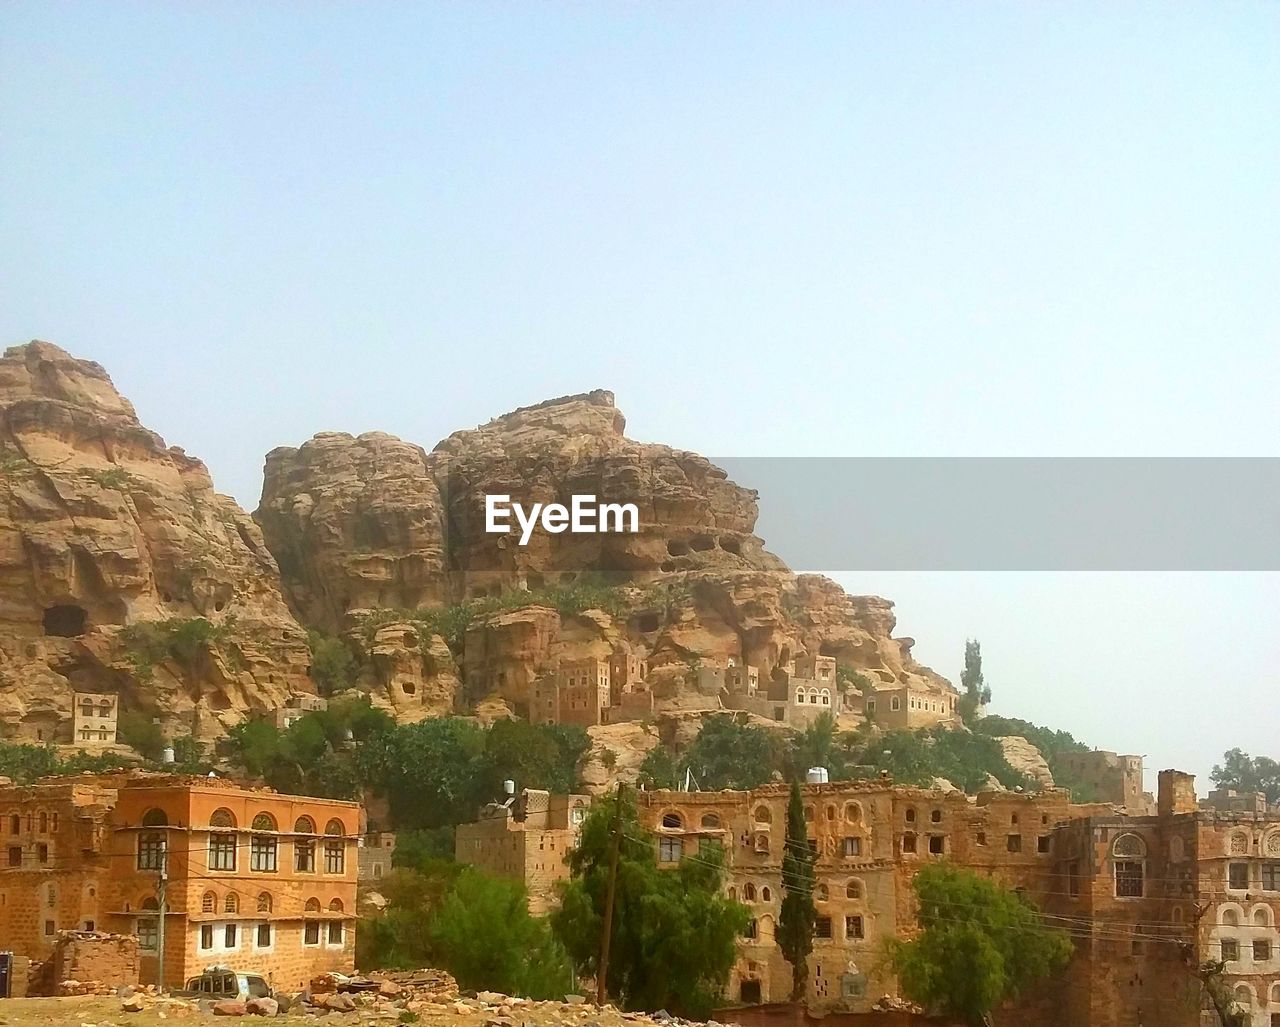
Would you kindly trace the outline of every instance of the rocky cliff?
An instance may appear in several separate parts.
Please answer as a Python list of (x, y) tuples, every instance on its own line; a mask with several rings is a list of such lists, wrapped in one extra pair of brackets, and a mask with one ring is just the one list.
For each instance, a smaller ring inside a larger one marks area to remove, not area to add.
[[(267, 456), (262, 502), (252, 518), (215, 489), (204, 466), (144, 427), (101, 367), (36, 341), (0, 358), (0, 728), (7, 737), (72, 741), (69, 719), (73, 691), (119, 693), (123, 709), (160, 719), (167, 733), (213, 738), (244, 717), (279, 709), (291, 693), (316, 691), (307, 629), (351, 654), (340, 676), (314, 668), (325, 687), (355, 687), (405, 722), (455, 712), (591, 723), (578, 691), (597, 672), (610, 695), (601, 745), (636, 734), (624, 726), (664, 718), (686, 732), (707, 711), (725, 709), (799, 727), (821, 707), (856, 723), (864, 717), (863, 698), (879, 688), (911, 688), (942, 710), (954, 694), (949, 683), (911, 658), (911, 639), (895, 638), (892, 602), (849, 595), (825, 577), (793, 574), (756, 536), (757, 497), (698, 454), (629, 439), (612, 393), (598, 391), (546, 401), (450, 436), (430, 450), (382, 433), (327, 433)], [(530, 545), (484, 531), (484, 496), (496, 492), (522, 503), (569, 503), (575, 494), (638, 507), (635, 533), (581, 534), (536, 532)], [(787, 709), (802, 690), (813, 708)]]
[[(127, 707), (161, 718), (174, 732), (213, 737), (249, 712), (272, 710), (293, 690), (310, 690), (306, 638), (280, 593), (278, 568), (255, 522), (229, 498), (216, 494), (205, 466), (144, 427), (99, 364), (73, 358), (49, 343), (36, 342), (7, 350), (0, 362), (0, 723), (9, 737), (69, 741), (72, 691), (119, 692)], [(169, 647), (173, 638), (187, 638), (191, 645)]]
[[(893, 604), (877, 597), (851, 597), (827, 578), (792, 574), (755, 533), (757, 497), (698, 454), (628, 439), (612, 393), (597, 390), (521, 408), (475, 429), (456, 432), (429, 451), (386, 435), (327, 434), (268, 455), (263, 497), (256, 518), (281, 569), (286, 592), (301, 621), (369, 645), (371, 623), (395, 626), (376, 629), (383, 670), (362, 685), (401, 716), (423, 715), (422, 702), (435, 714), (446, 705), (451, 687), (460, 711), (501, 702), (514, 714), (533, 716), (558, 668), (589, 659), (623, 669), (630, 658), (643, 670), (630, 716), (725, 709), (722, 674), (730, 665), (757, 669), (761, 696), (793, 677), (797, 660), (821, 655), (862, 676), (861, 688), (907, 685), (950, 701), (951, 685), (911, 658), (912, 639), (894, 638)], [(484, 497), (507, 494), (515, 503), (569, 503), (574, 495), (595, 495), (600, 502), (636, 504), (640, 530), (609, 534), (535, 533), (528, 546), (484, 530)], [(833, 696), (832, 711), (861, 715), (861, 698)], [(760, 704), (752, 711), (777, 717)]]

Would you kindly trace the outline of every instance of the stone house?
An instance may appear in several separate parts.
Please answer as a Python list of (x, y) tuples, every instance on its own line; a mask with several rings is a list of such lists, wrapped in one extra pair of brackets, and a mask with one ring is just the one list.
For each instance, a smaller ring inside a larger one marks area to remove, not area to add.
[[(1047, 1027), (1208, 1027), (1216, 1021), (1202, 1011), (1200, 986), (1190, 969), (1208, 959), (1225, 959), (1227, 980), (1253, 1027), (1270, 1027), (1280, 1019), (1280, 815), (1199, 810), (1191, 776), (1165, 770), (1156, 813), (1136, 816), (1111, 803), (1074, 804), (1065, 789), (1035, 793), (985, 792), (971, 798), (957, 792), (898, 787), (885, 780), (803, 785), (809, 843), (817, 850), (817, 927), (806, 998), (810, 1010), (863, 1012), (880, 996), (900, 994), (881, 957), (884, 938), (909, 936), (916, 928), (911, 880), (922, 864), (940, 860), (956, 863), (1024, 892), (1051, 922), (1072, 936), (1076, 953), (1065, 974), (1038, 989), (1010, 1016)], [(749, 792), (640, 792), (641, 822), (656, 834), (659, 863), (673, 865), (714, 844), (723, 850), (727, 869), (726, 892), (753, 910), (751, 933), (741, 941), (727, 997), (745, 1003), (784, 1001), (790, 989), (790, 968), (774, 941), (781, 902), (781, 866), (788, 788), (769, 784)]]
[(878, 684), (863, 700), (863, 707), (868, 717), (886, 729), (905, 729), (916, 730), (941, 725), (953, 726), (960, 722), (957, 710), (958, 692), (928, 688), (921, 685), (903, 684), (888, 685)]
[(88, 750), (110, 746), (116, 742), (119, 707), (118, 697), (115, 693), (107, 694), (76, 692), (73, 696), (72, 721), (72, 743), (81, 748)]
[(282, 731), (287, 730), (295, 723), (308, 713), (322, 711), (327, 709), (328, 703), (326, 699), (312, 694), (294, 693), (285, 701), (284, 706), (279, 708), (275, 711), (275, 726)]
[(1059, 756), (1062, 766), (1097, 799), (1123, 806), (1131, 813), (1148, 812), (1149, 796), (1143, 796), (1143, 758), (1138, 755), (1120, 755), (1110, 751), (1094, 750), (1093, 751), (1064, 753)]
[(99, 930), (138, 936), (141, 981), (155, 982), (159, 969), (159, 882), (165, 870), (164, 981), (173, 986), (214, 962), (265, 973), (279, 989), (302, 988), (316, 973), (353, 969), (357, 848), (359, 804), (245, 789), (217, 779), (119, 773), (46, 780), (33, 785), (0, 787), (0, 834), (6, 850), (0, 865), (0, 933), (9, 948), (33, 958), (48, 958), (62, 929)]
[(393, 867), (393, 856), (395, 851), (396, 837), (395, 833), (386, 831), (369, 831), (361, 838), (358, 853), (358, 882), (363, 884), (376, 882), (389, 874)]
[(552, 795), (544, 790), (525, 789), (518, 797), (505, 803), (492, 803), (483, 808), (476, 822), (457, 826), (455, 838), (455, 856), (458, 862), (475, 866), (493, 875), (521, 881), (527, 889), (530, 912), (540, 916), (548, 913), (554, 904), (556, 883), (569, 877), (565, 856), (576, 843), (591, 800), (588, 795)]

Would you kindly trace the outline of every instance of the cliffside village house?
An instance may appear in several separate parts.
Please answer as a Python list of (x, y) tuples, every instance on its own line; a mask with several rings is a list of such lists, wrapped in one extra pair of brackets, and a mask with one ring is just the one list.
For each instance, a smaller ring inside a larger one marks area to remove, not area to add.
[(215, 779), (121, 773), (49, 779), (30, 786), (0, 786), (0, 834), (5, 852), (0, 864), (0, 937), (4, 948), (32, 959), (48, 959), (62, 930), (96, 930), (138, 936), (142, 983), (158, 980), (161, 938), (160, 907), (164, 901), (164, 983), (173, 988), (214, 963), (261, 973), (279, 989), (300, 989), (319, 972), (353, 970), (358, 841), (361, 813), (359, 804), (246, 789)]

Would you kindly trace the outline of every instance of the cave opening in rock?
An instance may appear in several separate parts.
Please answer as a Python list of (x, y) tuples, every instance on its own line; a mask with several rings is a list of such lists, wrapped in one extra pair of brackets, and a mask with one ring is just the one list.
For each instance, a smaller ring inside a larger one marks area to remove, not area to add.
[(402, 681), (401, 686), (404, 693), (409, 696), (413, 696), (416, 692), (416, 684), (411, 681)]
[(687, 555), (689, 548), (685, 542), (674, 539), (670, 539), (667, 544), (667, 550), (670, 555), (675, 556), (680, 556)]
[(704, 535), (693, 536), (689, 543), (692, 549), (696, 551), (707, 551), (715, 548), (715, 541), (712, 537)]
[(639, 614), (637, 627), (639, 632), (644, 633), (648, 633), (657, 631), (659, 626), (659, 615), (655, 612), (644, 612)]
[(82, 607), (72, 604), (59, 604), (45, 609), (43, 616), (43, 629), (45, 635), (65, 637), (75, 637), (83, 634), (87, 626), (87, 613)]
[(718, 540), (720, 548), (725, 551), (735, 555), (741, 555), (741, 548), (739, 540), (730, 536), (721, 536)]

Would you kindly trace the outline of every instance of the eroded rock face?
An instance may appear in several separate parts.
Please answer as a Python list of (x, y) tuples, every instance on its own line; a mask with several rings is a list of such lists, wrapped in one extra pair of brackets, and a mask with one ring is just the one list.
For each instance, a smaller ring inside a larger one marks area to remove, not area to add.
[[(950, 694), (951, 684), (911, 658), (912, 639), (894, 637), (893, 603), (876, 597), (852, 597), (826, 577), (792, 574), (756, 537), (757, 497), (698, 454), (630, 440), (611, 392), (597, 391), (548, 401), (508, 413), (476, 429), (455, 432), (429, 452), (386, 435), (321, 434), (298, 449), (278, 449), (269, 456), (262, 504), (255, 515), (280, 566), (293, 607), (307, 624), (349, 632), (367, 609), (392, 606), (413, 610), (533, 592), (528, 606), (478, 615), (455, 645), (460, 682), (456, 706), (461, 713), (483, 708), (527, 717), (533, 691), (567, 661), (632, 657), (643, 662), (654, 714), (673, 716), (721, 709), (718, 686), (694, 668), (706, 663), (758, 667), (763, 688), (805, 656), (825, 655), (863, 674), (868, 682)], [(486, 495), (504, 495), (528, 508), (535, 503), (569, 503), (573, 495), (594, 495), (600, 503), (636, 503), (640, 530), (635, 534), (534, 533), (529, 545), (484, 531)], [(550, 587), (579, 585), (586, 576), (611, 582), (624, 608), (563, 615), (536, 600)], [(416, 654), (402, 652), (381, 662), (414, 661)], [(385, 686), (385, 672), (369, 689), (376, 695)]]
[(449, 598), (445, 543), (445, 510), (424, 450), (386, 434), (374, 432), (355, 437), (342, 433), (322, 433), (298, 448), (278, 448), (267, 455), (262, 502), (255, 516), (269, 538), (295, 609), (306, 623), (338, 631), (350, 610), (438, 605)]
[[(757, 515), (756, 494), (729, 481), (723, 471), (698, 454), (628, 440), (611, 392), (598, 391), (554, 400), (507, 414), (479, 428), (454, 433), (429, 452), (385, 434), (322, 433), (297, 449), (281, 448), (268, 455), (262, 501), (255, 515), (281, 568), (292, 605), (304, 621), (337, 631), (351, 611), (383, 607), (417, 608), (510, 589), (568, 582), (587, 570), (626, 580), (646, 580), (660, 574), (699, 569), (785, 569), (753, 533)], [(640, 517), (636, 534), (536, 534), (528, 546), (485, 531), (485, 495), (508, 495), (515, 504), (569, 503), (573, 495), (595, 495), (600, 503), (635, 503)]]
[[(216, 494), (205, 466), (144, 427), (99, 364), (75, 359), (51, 343), (35, 342), (8, 350), (0, 361), (0, 704), (0, 724), (9, 736), (71, 741), (68, 725), (51, 726), (69, 712), (72, 690), (117, 691), (173, 725), (174, 731), (216, 737), (228, 722), (281, 705), (290, 691), (311, 691), (305, 635), (283, 601), (276, 564), (255, 522), (229, 498)], [(162, 660), (140, 677), (119, 637), (122, 627), (151, 621), (204, 618), (219, 629), (221, 641), (193, 670)]]

